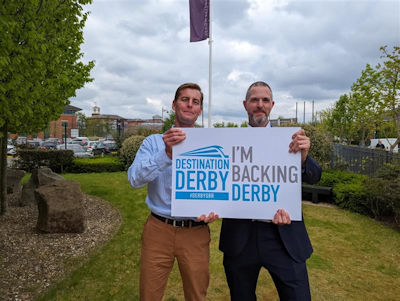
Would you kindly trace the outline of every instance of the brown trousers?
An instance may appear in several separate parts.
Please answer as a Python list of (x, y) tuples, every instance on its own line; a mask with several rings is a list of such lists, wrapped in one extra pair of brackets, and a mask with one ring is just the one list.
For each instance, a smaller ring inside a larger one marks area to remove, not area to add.
[(163, 298), (168, 279), (169, 274), (174, 265), (175, 257), (177, 258), (180, 272), (182, 278), (185, 300), (195, 301), (197, 300), (202, 301), (206, 300), (206, 293), (209, 283), (209, 253), (210, 233), (208, 225), (204, 225), (188, 228), (179, 227), (174, 227), (161, 221), (150, 215), (147, 220), (142, 235), (141, 263), (140, 272), (140, 301), (159, 301)]

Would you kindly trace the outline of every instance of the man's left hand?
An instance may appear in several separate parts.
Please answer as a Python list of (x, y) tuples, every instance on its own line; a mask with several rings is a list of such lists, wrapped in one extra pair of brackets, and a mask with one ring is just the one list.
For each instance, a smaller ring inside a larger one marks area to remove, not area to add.
[(289, 146), (289, 152), (292, 153), (296, 153), (301, 150), (301, 159), (302, 165), (304, 168), (304, 164), (310, 148), (310, 138), (306, 136), (304, 129), (301, 129), (295, 133), (292, 137), (292, 141)]
[(277, 225), (286, 225), (291, 224), (291, 221), (289, 213), (282, 209), (279, 209), (274, 216), (272, 222)]
[(214, 213), (215, 212), (212, 212), (207, 216), (204, 214), (197, 218), (196, 221), (203, 221), (207, 223), (210, 223), (214, 221), (219, 218), (219, 215)]

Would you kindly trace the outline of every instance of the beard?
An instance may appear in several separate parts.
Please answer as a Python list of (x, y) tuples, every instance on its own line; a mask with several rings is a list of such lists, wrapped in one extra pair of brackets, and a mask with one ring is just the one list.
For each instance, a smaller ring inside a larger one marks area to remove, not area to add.
[(269, 117), (268, 115), (263, 116), (265, 117), (259, 118), (255, 118), (254, 115), (251, 115), (251, 120), (257, 127), (261, 127), (265, 125)]

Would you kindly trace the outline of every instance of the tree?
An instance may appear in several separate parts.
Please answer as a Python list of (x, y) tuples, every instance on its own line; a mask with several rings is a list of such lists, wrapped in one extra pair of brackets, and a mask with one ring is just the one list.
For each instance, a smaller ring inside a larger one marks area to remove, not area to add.
[(383, 46), (379, 49), (383, 52), (381, 58), (386, 59), (383, 63), (376, 66), (379, 75), (378, 82), (378, 90), (380, 98), (382, 102), (381, 106), (383, 114), (390, 118), (390, 120), (393, 124), (397, 132), (397, 141), (390, 147), (392, 152), (396, 145), (400, 143), (400, 94), (399, 96), (400, 88), (400, 46), (394, 46), (391, 54), (389, 51), (388, 53), (387, 46)]
[(83, 29), (88, 13), (83, 11), (83, 5), (91, 3), (91, 0), (22, 0), (20, 1), (2, 1), (0, 8), (0, 107), (0, 141), (1, 149), (0, 156), (1, 160), (0, 171), (0, 214), (4, 214), (7, 210), (6, 197), (6, 145), (8, 132), (24, 132), (28, 133), (37, 132), (45, 128), (49, 122), (58, 118), (71, 97), (75, 96), (75, 92), (90, 80), (90, 71), (94, 65), (92, 61), (86, 64), (81, 61), (82, 55), (80, 46), (83, 42)]
[(86, 121), (86, 125), (85, 132), (87, 137), (106, 137), (110, 135), (118, 135), (117, 130), (113, 130), (110, 121), (101, 119), (93, 118), (87, 118)]
[(353, 118), (349, 109), (350, 103), (350, 98), (347, 94), (343, 94), (339, 99), (333, 106), (333, 107), (320, 112), (320, 115), (323, 122), (323, 129), (330, 132), (334, 136), (338, 137), (340, 144), (345, 140), (348, 144), (353, 140), (352, 133), (352, 120)]
[(369, 132), (370, 132), (375, 128), (375, 124), (380, 116), (382, 116), (379, 111), (380, 106), (380, 99), (377, 87), (379, 74), (368, 63), (362, 72), (361, 75), (352, 86), (352, 94), (350, 98), (350, 104), (349, 108), (354, 117), (353, 120), (355, 128), (360, 134), (360, 142), (362, 146), (365, 146), (365, 141)]
[(219, 122), (213, 124), (214, 129), (215, 128), (229, 128), (238, 127), (238, 125), (232, 122), (227, 122), (227, 124), (226, 124), (223, 122), (217, 123)]
[(175, 112), (171, 110), (168, 117), (166, 118), (165, 118), (162, 130), (162, 134), (163, 133), (172, 127), (174, 123), (175, 119)]
[(85, 114), (80, 112), (78, 112), (76, 113), (77, 119), (77, 125), (79, 132), (79, 136), (87, 136), (86, 130), (87, 118)]

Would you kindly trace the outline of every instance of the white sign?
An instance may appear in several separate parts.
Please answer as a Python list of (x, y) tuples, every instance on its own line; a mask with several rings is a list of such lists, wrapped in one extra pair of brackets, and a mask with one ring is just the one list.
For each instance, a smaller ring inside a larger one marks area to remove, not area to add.
[(72, 138), (79, 137), (79, 129), (71, 129), (71, 136)]
[(272, 219), (278, 209), (285, 209), (293, 221), (302, 219), (301, 208), (301, 153), (289, 153), (289, 145), (292, 140), (292, 135), (301, 128), (287, 127), (280, 128), (209, 128), (205, 129), (183, 128), (186, 134), (186, 139), (181, 143), (173, 147), (172, 180), (172, 216), (189, 217), (195, 217), (212, 212), (217, 213), (222, 218)]

